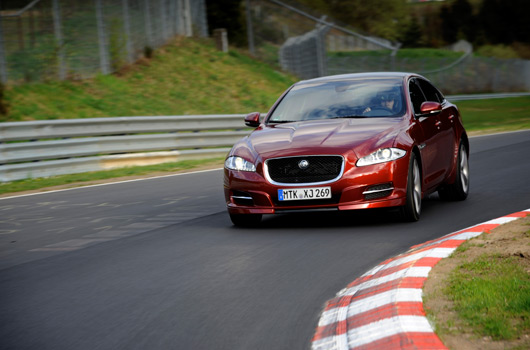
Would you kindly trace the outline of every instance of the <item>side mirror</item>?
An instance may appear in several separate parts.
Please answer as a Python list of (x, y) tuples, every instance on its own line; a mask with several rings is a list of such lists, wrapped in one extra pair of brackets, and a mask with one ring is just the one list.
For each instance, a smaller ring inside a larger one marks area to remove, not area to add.
[(423, 102), (420, 108), (421, 115), (422, 114), (433, 114), (438, 113), (442, 111), (442, 106), (439, 102), (425, 101), (427, 102)]
[(258, 112), (254, 112), (247, 115), (246, 114), (245, 121), (245, 125), (251, 127), (258, 127), (260, 124), (260, 113)]

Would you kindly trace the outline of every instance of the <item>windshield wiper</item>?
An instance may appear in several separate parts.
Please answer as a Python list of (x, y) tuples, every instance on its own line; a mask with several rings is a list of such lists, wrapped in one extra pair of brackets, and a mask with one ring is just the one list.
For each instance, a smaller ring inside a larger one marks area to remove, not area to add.
[(330, 118), (330, 119), (334, 119), (349, 118), (368, 118), (368, 116), (362, 115), (346, 115), (344, 116), (338, 116)]
[(268, 123), (289, 123), (298, 122), (300, 121), (290, 120), (269, 120)]

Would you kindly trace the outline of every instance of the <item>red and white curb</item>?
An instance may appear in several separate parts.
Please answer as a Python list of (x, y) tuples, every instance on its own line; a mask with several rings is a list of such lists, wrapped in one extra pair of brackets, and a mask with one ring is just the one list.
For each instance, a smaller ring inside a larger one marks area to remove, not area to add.
[(408, 252), (385, 261), (355, 280), (328, 302), (320, 318), (312, 343), (312, 350), (327, 350), (360, 349), (366, 350), (387, 349), (447, 349), (435, 333), (425, 314), (422, 299), (422, 288), (431, 269), (442, 259), (451, 255), (458, 246), (469, 239), (490, 231), (498, 226), (525, 216), (530, 215), (530, 208), (452, 233), (435, 240), (411, 247)]

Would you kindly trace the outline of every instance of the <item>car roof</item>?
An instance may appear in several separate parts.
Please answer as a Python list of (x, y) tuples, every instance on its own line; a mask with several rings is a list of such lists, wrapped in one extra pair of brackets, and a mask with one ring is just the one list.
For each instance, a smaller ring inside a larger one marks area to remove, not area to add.
[(373, 72), (369, 73), (358, 73), (337, 75), (327, 76), (306, 80), (300, 81), (294, 85), (312, 84), (310, 83), (333, 81), (347, 80), (368, 79), (380, 79), (385, 78), (404, 79), (408, 77), (415, 76), (422, 77), (419, 75), (414, 73), (400, 72)]

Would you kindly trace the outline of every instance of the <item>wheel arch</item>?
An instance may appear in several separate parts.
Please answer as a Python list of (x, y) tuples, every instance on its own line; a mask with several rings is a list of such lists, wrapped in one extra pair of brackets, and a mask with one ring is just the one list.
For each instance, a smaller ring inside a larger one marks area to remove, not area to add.
[(467, 134), (464, 130), (464, 133), (463, 131), (460, 138), (460, 142), (462, 142), (466, 148), (466, 151), (468, 158), (470, 153), (469, 143), (469, 139)]

